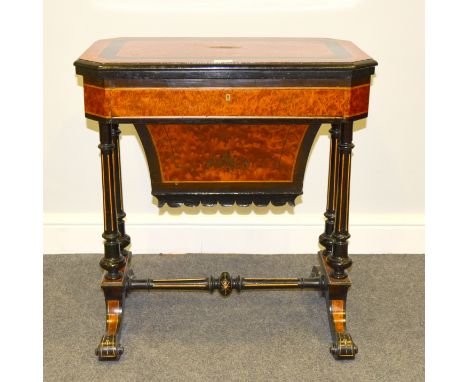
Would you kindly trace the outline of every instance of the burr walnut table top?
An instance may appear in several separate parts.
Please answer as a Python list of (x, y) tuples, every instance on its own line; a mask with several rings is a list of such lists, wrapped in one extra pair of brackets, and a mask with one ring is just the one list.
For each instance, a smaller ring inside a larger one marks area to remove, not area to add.
[(212, 64), (235, 65), (267, 64), (268, 65), (295, 64), (311, 66), (346, 66), (358, 64), (362, 66), (375, 66), (375, 61), (351, 42), (347, 41), (324, 38), (167, 38), (142, 37), (125, 37), (118, 38), (98, 40), (83, 53), (79, 59), (85, 61), (106, 65), (125, 65), (142, 64), (165, 65), (207, 65)]

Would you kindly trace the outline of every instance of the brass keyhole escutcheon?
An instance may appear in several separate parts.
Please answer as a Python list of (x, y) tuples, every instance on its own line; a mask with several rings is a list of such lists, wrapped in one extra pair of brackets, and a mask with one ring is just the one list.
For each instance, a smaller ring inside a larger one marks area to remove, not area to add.
[(230, 94), (226, 94), (225, 96), (226, 102), (230, 102), (231, 100), (231, 95)]

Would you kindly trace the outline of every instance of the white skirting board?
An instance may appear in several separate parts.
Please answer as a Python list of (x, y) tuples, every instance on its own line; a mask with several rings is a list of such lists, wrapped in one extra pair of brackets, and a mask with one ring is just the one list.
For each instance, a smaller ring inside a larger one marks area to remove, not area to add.
[[(280, 215), (223, 215), (219, 214), (208, 215), (198, 214), (192, 215), (183, 213), (178, 216), (151, 214), (135, 214), (127, 220), (126, 230), (132, 239), (131, 251), (135, 254), (142, 253), (166, 253), (171, 254), (194, 253), (296, 254), (303, 253), (316, 253), (318, 249), (318, 237), (323, 231), (324, 219), (321, 215), (297, 216), (292, 214)], [(369, 254), (390, 253), (401, 254), (424, 253), (424, 215), (403, 215), (361, 215), (353, 216), (350, 228), (351, 237), (349, 247), (350, 254)], [(44, 214), (44, 254), (79, 253), (99, 253), (103, 251), (102, 241), (102, 216), (93, 214)]]

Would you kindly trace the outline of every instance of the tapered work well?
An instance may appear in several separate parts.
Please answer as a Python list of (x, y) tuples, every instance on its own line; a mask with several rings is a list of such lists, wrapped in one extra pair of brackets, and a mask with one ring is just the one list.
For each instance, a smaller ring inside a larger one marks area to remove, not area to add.
[[(96, 41), (75, 63), (77, 74), (84, 76), (85, 117), (98, 121), (101, 158), (104, 230), (104, 254), (100, 261), (103, 272), (101, 284), (105, 299), (105, 331), (96, 349), (98, 360), (119, 360), (124, 351), (120, 338), (126, 297), (131, 292), (139, 290), (180, 290), (217, 291), (224, 297), (251, 289), (299, 289), (320, 291), (325, 298), (332, 341), (330, 352), (337, 359), (354, 359), (358, 349), (347, 329), (346, 307), (348, 290), (351, 284), (347, 273), (352, 262), (348, 254), (349, 224), (349, 206), (353, 121), (367, 117), (371, 76), (377, 63), (350, 42), (330, 39), (228, 38), (122, 38)], [(151, 179), (151, 191), (160, 206), (212, 206), (217, 205), (260, 206), (294, 204), (302, 189), (308, 156), (320, 125), (331, 125), (328, 184), (324, 231), (318, 239), (321, 246), (317, 263), (306, 277), (243, 277), (223, 272), (218, 276), (191, 277), (176, 279), (138, 279), (131, 270), (130, 236), (126, 233), (123, 201), (119, 126), (122, 122), (134, 124), (144, 149)]]

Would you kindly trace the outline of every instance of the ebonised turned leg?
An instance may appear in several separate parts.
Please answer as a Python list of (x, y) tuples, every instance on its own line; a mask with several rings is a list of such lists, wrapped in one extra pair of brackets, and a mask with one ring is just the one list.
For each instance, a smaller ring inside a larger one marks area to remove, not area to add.
[(112, 141), (115, 146), (113, 153), (113, 163), (114, 177), (115, 189), (116, 207), (118, 230), (120, 235), (118, 239), (122, 255), (128, 256), (129, 251), (124, 248), (129, 247), (131, 239), (129, 235), (125, 233), (125, 223), (124, 219), (126, 216), (123, 206), (123, 202), (121, 170), (120, 151), (120, 130), (118, 124), (112, 124)]
[(345, 121), (340, 124), (340, 135), (338, 147), (338, 168), (337, 185), (335, 199), (336, 207), (334, 229), (332, 236), (332, 253), (327, 254), (327, 261), (333, 270), (331, 277), (338, 279), (343, 279), (347, 277), (346, 269), (352, 265), (352, 262), (348, 255), (348, 240), (350, 236), (348, 230), (350, 183), (351, 155), (354, 145), (352, 144), (353, 122)]
[(105, 240), (104, 245), (104, 256), (100, 262), (101, 267), (106, 270), (105, 277), (107, 279), (114, 280), (122, 277), (120, 269), (125, 263), (125, 259), (120, 252), (119, 235), (116, 202), (116, 196), (114, 174), (114, 154), (116, 146), (113, 142), (112, 135), (112, 128), (110, 123), (99, 122), (100, 134), (100, 141), (102, 176), (103, 199), (104, 219), (104, 232), (102, 236)]
[(96, 352), (100, 360), (118, 360), (124, 349), (119, 344), (120, 329), (123, 310), (124, 292), (127, 275), (126, 266), (130, 261), (130, 255), (126, 259), (121, 253), (119, 240), (120, 236), (118, 224), (116, 192), (115, 166), (116, 160), (116, 146), (112, 133), (112, 124), (100, 121), (99, 125), (102, 174), (104, 225), (104, 256), (99, 263), (105, 271), (101, 284), (105, 296), (106, 308), (106, 332), (102, 338)]
[(349, 201), (350, 181), (351, 153), (354, 146), (352, 143), (353, 123), (349, 121), (344, 121), (332, 125), (331, 134), (331, 146), (329, 176), (329, 186), (328, 191), (325, 232), (320, 236), (320, 242), (326, 249), (318, 254), (325, 285), (324, 291), (326, 302), (331, 334), (333, 341), (330, 351), (336, 359), (353, 359), (357, 353), (358, 349), (346, 328), (346, 309), (347, 293), (351, 283), (345, 270), (351, 266), (352, 262), (348, 255), (348, 240), (350, 236), (348, 232)]
[(338, 169), (338, 147), (340, 131), (340, 124), (335, 122), (329, 132), (330, 134), (330, 143), (329, 166), (328, 180), (327, 203), (326, 211), (324, 215), (326, 219), (324, 233), (319, 238), (319, 243), (325, 247), (325, 256), (331, 255), (333, 244), (332, 236), (334, 229), (336, 206), (336, 193)]

